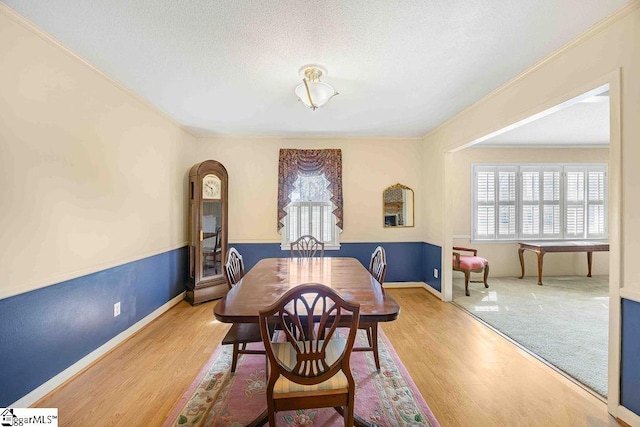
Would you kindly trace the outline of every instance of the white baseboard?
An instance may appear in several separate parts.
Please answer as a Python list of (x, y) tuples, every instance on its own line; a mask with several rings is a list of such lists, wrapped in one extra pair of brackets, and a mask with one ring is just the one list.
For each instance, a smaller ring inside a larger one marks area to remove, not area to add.
[(437, 297), (442, 300), (442, 293), (429, 285), (427, 283), (423, 283), (423, 287)]
[(631, 426), (640, 426), (640, 415), (636, 414), (625, 407), (620, 405), (617, 409), (617, 416), (618, 418)]
[(385, 282), (383, 286), (385, 288), (423, 288), (430, 292), (442, 300), (442, 294), (434, 288), (430, 286), (424, 282)]
[(69, 367), (38, 387), (9, 406), (10, 407), (24, 408), (28, 407), (36, 402), (77, 374), (104, 355), (116, 347), (141, 329), (184, 299), (185, 291), (166, 303), (139, 321)]

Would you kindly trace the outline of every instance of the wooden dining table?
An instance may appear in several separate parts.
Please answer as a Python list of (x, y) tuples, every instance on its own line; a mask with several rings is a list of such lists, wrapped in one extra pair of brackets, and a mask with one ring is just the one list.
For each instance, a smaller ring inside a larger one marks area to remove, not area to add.
[[(386, 322), (395, 320), (401, 311), (398, 303), (389, 295), (385, 293), (380, 285), (356, 258), (339, 258), (323, 257), (321, 258), (268, 258), (260, 260), (214, 307), (214, 316), (218, 321), (228, 323), (259, 323), (259, 311), (273, 304), (288, 290), (305, 283), (320, 283), (335, 289), (346, 301), (360, 304), (360, 322)], [(264, 425), (268, 418), (266, 410), (249, 425), (254, 426)], [(363, 426), (370, 425), (356, 415), (356, 425)]]

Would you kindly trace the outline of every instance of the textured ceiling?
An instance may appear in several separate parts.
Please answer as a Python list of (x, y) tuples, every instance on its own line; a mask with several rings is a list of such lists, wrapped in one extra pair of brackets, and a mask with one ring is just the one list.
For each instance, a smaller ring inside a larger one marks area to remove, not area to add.
[[(429, 0), (330, 0), (326, 1), (166, 0), (55, 0), (1, 0), (90, 63), (190, 129), (209, 134), (306, 136), (421, 136), (542, 59), (623, 6), (628, 0)], [(326, 81), (341, 93), (317, 112), (305, 109), (292, 92), (299, 82), (298, 69), (306, 63), (320, 63), (328, 69)]]
[(511, 147), (564, 146), (601, 147), (608, 146), (610, 137), (609, 112), (609, 96), (604, 96), (590, 98), (589, 102), (578, 102), (572, 105), (484, 141), (478, 146), (507, 146)]

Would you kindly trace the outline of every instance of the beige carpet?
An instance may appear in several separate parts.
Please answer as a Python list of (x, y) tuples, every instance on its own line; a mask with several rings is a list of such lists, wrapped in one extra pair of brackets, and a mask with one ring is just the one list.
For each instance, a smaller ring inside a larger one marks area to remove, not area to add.
[[(489, 278), (490, 287), (485, 289), (482, 283), (469, 283), (470, 297), (464, 296), (464, 280), (456, 277), (453, 282), (453, 298), (454, 302), (559, 369), (606, 398), (607, 391), (608, 315), (609, 311), (608, 276), (586, 277), (543, 277), (543, 286), (537, 286), (537, 278), (527, 277), (521, 280), (517, 278)], [(475, 281), (481, 277), (471, 277)]]

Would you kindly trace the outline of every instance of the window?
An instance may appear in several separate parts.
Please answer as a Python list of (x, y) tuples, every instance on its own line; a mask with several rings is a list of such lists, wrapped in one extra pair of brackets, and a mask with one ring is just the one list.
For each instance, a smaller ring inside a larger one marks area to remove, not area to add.
[(280, 149), (278, 172), (278, 204), (277, 226), (282, 235), (282, 249), (289, 249), (290, 243), (305, 234), (309, 234), (325, 243), (325, 249), (339, 249), (339, 233), (343, 228), (342, 165), (341, 149)]
[(328, 189), (329, 183), (324, 174), (313, 176), (301, 176), (294, 182), (294, 190), (290, 196), (291, 201), (286, 207), (287, 214), (284, 218), (284, 225), (282, 235), (282, 249), (288, 249), (290, 243), (307, 234), (311, 235), (325, 243), (325, 249), (333, 247), (339, 247), (339, 230), (336, 225), (336, 218), (333, 213), (334, 207), (330, 199), (331, 195)]
[(554, 164), (535, 165), (529, 164), (503, 165), (482, 165), (472, 165), (473, 181), (473, 240), (531, 240), (596, 239), (607, 238), (607, 167), (603, 164), (574, 165)]

